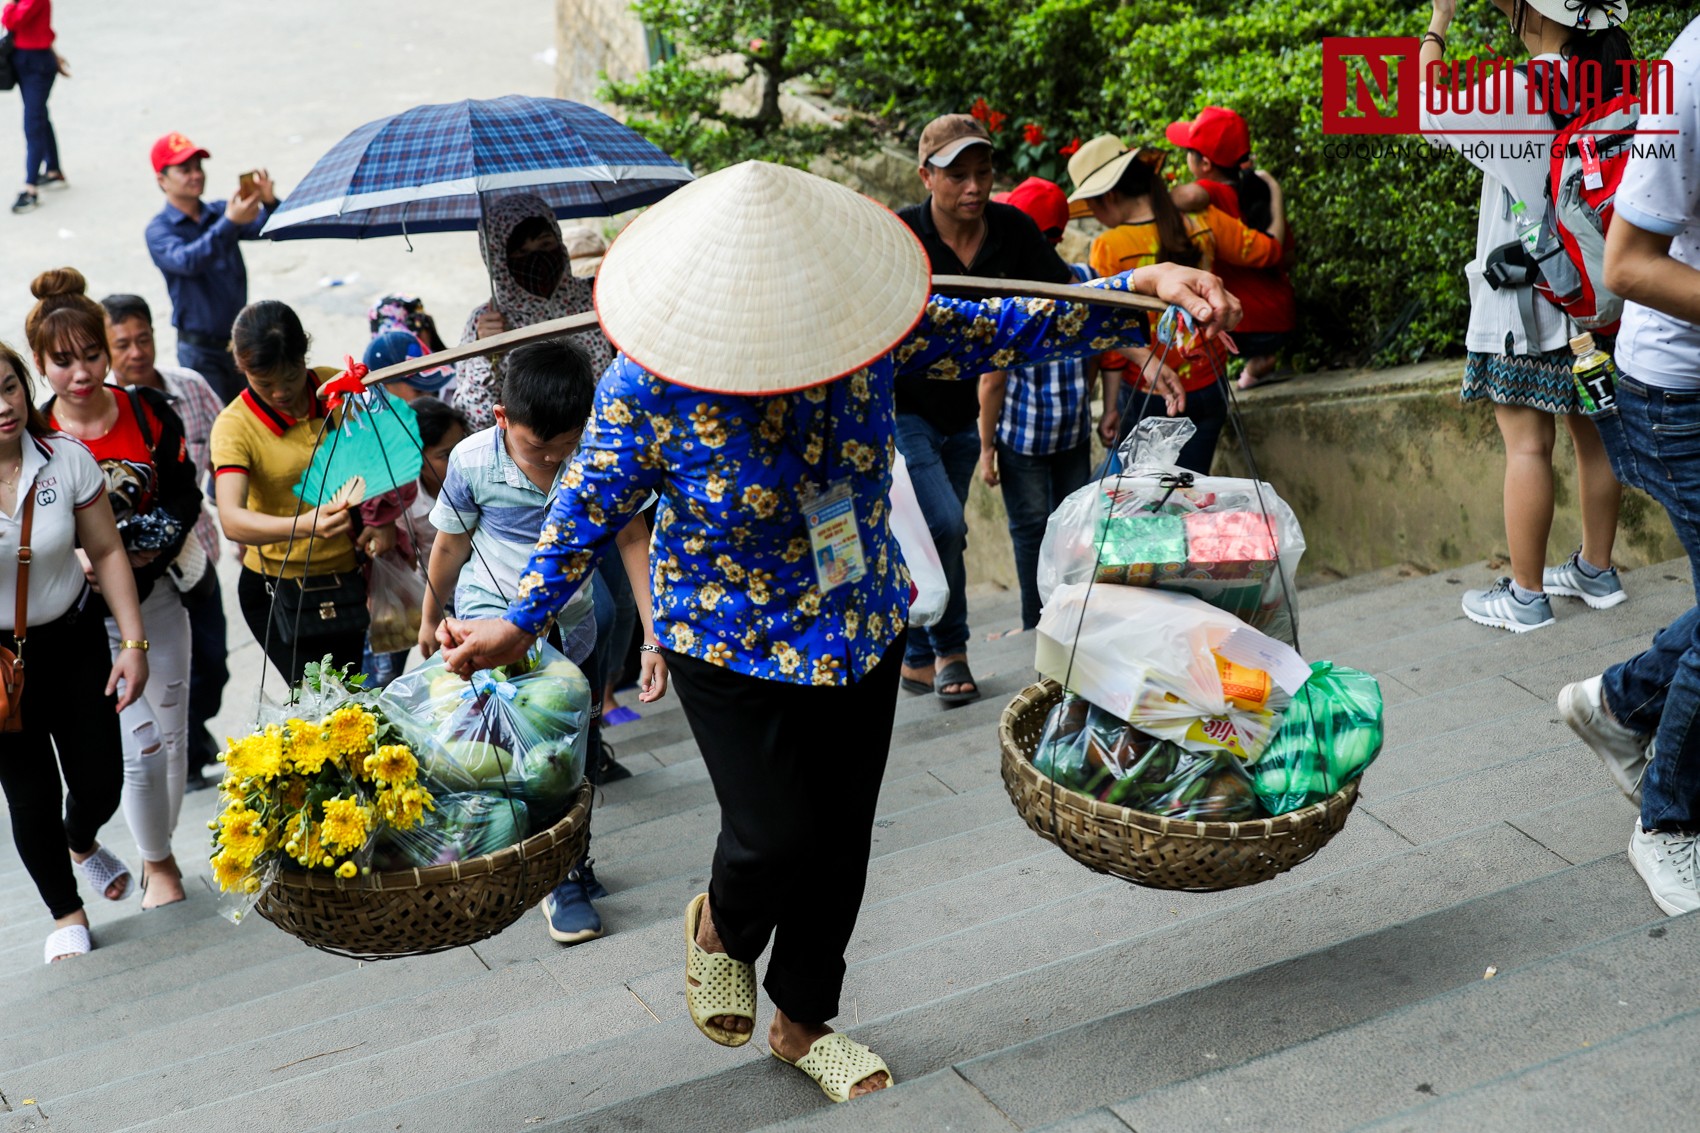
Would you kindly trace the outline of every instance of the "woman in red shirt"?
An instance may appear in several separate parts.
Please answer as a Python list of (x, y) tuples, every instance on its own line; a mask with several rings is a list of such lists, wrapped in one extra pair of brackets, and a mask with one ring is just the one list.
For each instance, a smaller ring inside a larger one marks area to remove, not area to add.
[(54, 131), (46, 107), (55, 76), (71, 77), (67, 62), (52, 49), (55, 38), (51, 25), (51, 0), (9, 0), (0, 11), (0, 26), (10, 33), (15, 50), (13, 62), (22, 99), (26, 148), (26, 173), (24, 185), (11, 209), (16, 214), (36, 208), (38, 184), (61, 187), (66, 183), (61, 169)]
[[(182, 550), (200, 513), (201, 495), (187, 451), (181, 422), (162, 395), (143, 386), (125, 390), (106, 384), (109, 362), (103, 308), (86, 296), (82, 274), (68, 268), (42, 273), (31, 286), (38, 301), (24, 323), (37, 364), (55, 394), (43, 408), (53, 428), (79, 440), (89, 449), (105, 476), (109, 501), (134, 573), (153, 677), (143, 694), (120, 714), (124, 763), (123, 809), (144, 861), (142, 881), (144, 910), (180, 900), (185, 896), (170, 844), (184, 792), (187, 764), (188, 690), (190, 639), (187, 612), (165, 570)], [(107, 616), (107, 630), (114, 656), (122, 639), (116, 621)]]

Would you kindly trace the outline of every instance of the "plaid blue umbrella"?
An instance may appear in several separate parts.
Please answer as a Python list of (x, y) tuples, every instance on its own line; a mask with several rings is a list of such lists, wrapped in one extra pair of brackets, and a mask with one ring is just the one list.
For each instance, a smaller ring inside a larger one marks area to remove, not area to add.
[(476, 229), (486, 198), (520, 192), (541, 196), (561, 218), (607, 216), (656, 202), (693, 177), (686, 167), (627, 127), (591, 107), (564, 100), (511, 95), (493, 99), (421, 106), (359, 127), (324, 155), (267, 222), (262, 234), (272, 239), (349, 238)]

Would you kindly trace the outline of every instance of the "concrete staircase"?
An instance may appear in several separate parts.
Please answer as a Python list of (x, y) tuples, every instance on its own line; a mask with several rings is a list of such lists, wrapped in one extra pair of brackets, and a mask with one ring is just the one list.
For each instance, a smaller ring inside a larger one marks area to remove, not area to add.
[[(1474, 626), (1459, 614), (1458, 593), (1491, 577), (1483, 566), (1406, 579), (1394, 570), (1305, 593), (1304, 652), (1378, 673), (1388, 707), (1388, 743), (1346, 828), (1316, 859), (1264, 886), (1203, 896), (1144, 890), (1089, 872), (1031, 834), (1013, 813), (998, 777), (995, 723), (1005, 701), (1031, 678), (1031, 637), (982, 638), (1017, 621), (1011, 595), (977, 599), (971, 657), (987, 698), (947, 713), (931, 698), (904, 698), (882, 797), (868, 889), (838, 1023), (887, 1057), (901, 1083), (888, 1093), (837, 1108), (756, 1042), (730, 1051), (701, 1039), (684, 1012), (681, 909), (703, 886), (719, 815), (703, 767), (672, 697), (609, 735), (634, 777), (606, 788), (592, 824), (608, 937), (568, 950), (550, 943), (535, 912), (488, 942), (437, 956), (366, 965), (310, 951), (257, 918), (233, 928), (198, 883), (188, 903), (148, 913), (95, 901), (97, 951), (49, 970), (39, 963), (46, 923), (32, 886), (8, 850), (0, 873), (0, 1130), (284, 1131), (681, 1130), (1194, 1130), (1677, 1128), (1700, 1094), (1692, 1075), (1700, 921), (1662, 917), (1622, 853), (1635, 813), (1552, 709), (1558, 688), (1632, 652), (1694, 599), (1685, 562), (1629, 574), (1630, 604), (1601, 613), (1564, 601), (1558, 626), (1520, 637)], [(187, 853), (216, 799), (191, 794), (182, 827)], [(106, 834), (129, 853), (116, 820)]]

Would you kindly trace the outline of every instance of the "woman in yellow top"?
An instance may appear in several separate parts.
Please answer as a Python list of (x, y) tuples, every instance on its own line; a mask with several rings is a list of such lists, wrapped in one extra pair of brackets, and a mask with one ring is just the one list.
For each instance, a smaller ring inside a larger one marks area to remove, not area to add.
[[(308, 339), (297, 315), (284, 303), (268, 300), (243, 308), (232, 327), (232, 350), (248, 385), (217, 417), (209, 437), (219, 519), (226, 537), (246, 547), (238, 587), (239, 605), (246, 623), (268, 657), (291, 685), (300, 680), (305, 664), (329, 654), (337, 666), (360, 664), (367, 625), (366, 586), (356, 560), (357, 510), (334, 501), (308, 509), (292, 490), (309, 464), (326, 409), (315, 390), (336, 371), (306, 366)], [(384, 538), (394, 539), (393, 527), (360, 530), (357, 538), (372, 552), (382, 553)]]
[[(1218, 263), (1264, 268), (1277, 264), (1283, 255), (1279, 229), (1274, 237), (1251, 228), (1213, 206), (1195, 214), (1177, 211), (1160, 171), (1164, 154), (1150, 149), (1131, 148), (1114, 135), (1102, 135), (1082, 145), (1070, 159), (1068, 169), (1076, 190), (1068, 197), (1078, 216), (1089, 212), (1106, 230), (1093, 240), (1089, 263), (1100, 278), (1158, 263), (1175, 263), (1209, 272)], [(1181, 452), (1180, 466), (1207, 475), (1226, 415), (1226, 401), (1218, 377), (1224, 373), (1228, 355), (1222, 337), (1200, 340), (1182, 355), (1165, 355), (1155, 336), (1156, 315), (1151, 316), (1151, 348), (1180, 376), (1186, 391), (1186, 414), (1198, 430)], [(1128, 384), (1121, 389), (1121, 442), (1141, 417), (1168, 415), (1163, 399)], [(1273, 227), (1284, 224), (1284, 209), (1277, 189), (1272, 199)]]

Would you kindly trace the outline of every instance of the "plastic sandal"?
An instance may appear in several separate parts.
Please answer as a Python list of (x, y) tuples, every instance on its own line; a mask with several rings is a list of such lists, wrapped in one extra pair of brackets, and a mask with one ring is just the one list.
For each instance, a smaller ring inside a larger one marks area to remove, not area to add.
[(47, 937), (44, 949), (44, 963), (51, 965), (58, 959), (86, 955), (92, 950), (92, 942), (88, 927), (83, 925), (71, 925), (56, 929)]
[[(698, 894), (687, 907), (685, 925), (687, 949), (686, 988), (687, 1005), (694, 1024), (705, 1035), (715, 1042), (728, 1047), (736, 1047), (747, 1043), (752, 1038), (756, 1011), (756, 986), (753, 966), (736, 960), (724, 953), (708, 953), (697, 944), (696, 939), (701, 916), (709, 895)], [(718, 1016), (733, 1016), (750, 1019), (752, 1028), (751, 1032), (734, 1032), (708, 1022)]]
[[(131, 879), (129, 867), (103, 846), (98, 848), (85, 860), (73, 863), (95, 891), (105, 897), (109, 887), (119, 879)], [(130, 895), (131, 886), (127, 883), (123, 892), (117, 897), (108, 900), (122, 900)]]
[(887, 1076), (887, 1088), (895, 1084), (895, 1079), (884, 1060), (864, 1045), (856, 1042), (840, 1032), (832, 1032), (815, 1041), (804, 1056), (793, 1063), (770, 1048), (770, 1053), (776, 1058), (801, 1070), (817, 1083), (831, 1101), (841, 1103), (850, 1099), (850, 1091), (858, 1084), (877, 1073), (884, 1072)]
[[(982, 695), (966, 661), (953, 661), (938, 671), (935, 676), (934, 689), (941, 701), (949, 708), (978, 700)], [(970, 684), (974, 686), (973, 691), (947, 693), (943, 691), (944, 687), (956, 684)]]
[(602, 727), (612, 727), (627, 723), (634, 722), (642, 718), (640, 713), (626, 706), (618, 706), (612, 710), (603, 714), (601, 720)]

